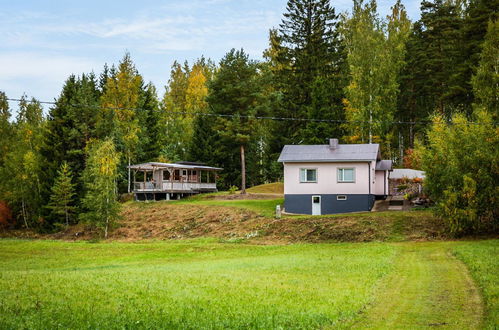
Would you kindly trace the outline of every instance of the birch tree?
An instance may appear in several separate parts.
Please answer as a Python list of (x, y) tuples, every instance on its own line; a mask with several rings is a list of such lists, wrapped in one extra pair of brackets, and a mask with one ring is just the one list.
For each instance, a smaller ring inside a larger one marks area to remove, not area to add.
[(351, 142), (390, 142), (391, 127), (388, 123), (393, 120), (397, 104), (398, 86), (398, 76), (403, 64), (405, 53), (405, 45), (410, 29), (410, 24), (403, 6), (399, 0), (393, 7), (387, 23), (380, 18), (377, 12), (377, 5), (375, 0), (365, 3), (361, 0), (355, 0), (352, 16), (345, 21), (344, 32), (347, 51), (347, 60), (350, 72), (350, 82), (345, 89), (346, 97), (344, 101), (346, 113), (346, 117), (350, 122), (347, 126), (349, 130)]
[[(132, 160), (136, 157), (138, 149), (140, 128), (139, 121), (134, 110), (138, 107), (140, 99), (141, 87), (144, 81), (136, 69), (131, 59), (130, 54), (127, 53), (119, 64), (117, 73), (107, 78), (105, 87), (105, 91), (101, 98), (102, 112), (110, 114), (112, 131), (107, 133), (114, 139), (116, 146), (122, 153), (125, 158), (125, 163), (130, 165)], [(131, 172), (128, 168), (128, 192), (131, 192)]]
[(81, 214), (82, 219), (94, 224), (98, 227), (103, 229), (105, 238), (107, 238), (109, 229), (119, 217), (120, 205), (117, 199), (117, 188), (118, 168), (120, 157), (112, 140), (109, 138), (103, 141), (95, 141), (88, 146), (88, 154), (87, 165), (85, 169), (84, 174), (86, 193), (82, 203), (85, 212)]

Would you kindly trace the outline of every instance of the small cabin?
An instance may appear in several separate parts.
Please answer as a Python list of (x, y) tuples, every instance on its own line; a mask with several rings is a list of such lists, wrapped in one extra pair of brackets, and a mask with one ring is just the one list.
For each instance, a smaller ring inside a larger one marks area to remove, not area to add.
[(217, 191), (216, 183), (217, 173), (223, 169), (207, 166), (201, 163), (185, 162), (170, 163), (152, 162), (128, 166), (133, 172), (133, 193), (136, 201), (162, 200), (179, 199), (182, 197), (200, 193), (213, 192)]

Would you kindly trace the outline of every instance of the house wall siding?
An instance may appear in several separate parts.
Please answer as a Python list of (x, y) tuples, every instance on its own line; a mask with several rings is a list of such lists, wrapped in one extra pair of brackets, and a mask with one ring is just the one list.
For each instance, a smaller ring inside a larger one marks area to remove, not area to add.
[(378, 170), (379, 171), (375, 171), (375, 177), (376, 175), (375, 181), (374, 194), (377, 195), (388, 195), (388, 190), (386, 186), (386, 193), (385, 190), (385, 186), (387, 183), (388, 174), (387, 173), (385, 178), (385, 175), (386, 171), (382, 171)]
[[(312, 214), (312, 196), (321, 196), (321, 214), (331, 214), (353, 212), (370, 211), (374, 203), (374, 195), (364, 194), (285, 194), (285, 200), (284, 204), (285, 212), (300, 214)], [(347, 195), (347, 200), (337, 200), (337, 195)]]
[[(307, 195), (315, 194), (319, 195), (324, 194), (373, 194), (374, 190), (375, 174), (374, 170), (375, 166), (375, 162), (344, 162), (340, 163), (284, 163), (284, 193), (289, 195), (294, 194), (303, 194)], [(337, 182), (337, 172), (338, 168), (355, 168), (355, 183), (341, 183)], [(317, 183), (300, 183), (300, 168), (317, 168)]]

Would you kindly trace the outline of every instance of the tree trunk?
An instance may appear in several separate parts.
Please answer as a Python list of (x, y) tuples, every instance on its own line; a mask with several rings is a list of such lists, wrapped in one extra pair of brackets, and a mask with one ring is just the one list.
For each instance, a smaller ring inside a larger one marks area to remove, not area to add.
[(27, 221), (27, 212), (25, 208), (24, 196), (22, 199), (22, 213), (26, 229), (30, 229), (29, 228)]
[(69, 220), (68, 207), (69, 206), (65, 205), (65, 211), (66, 223), (66, 227), (69, 227)]
[(240, 147), (241, 159), (241, 194), (246, 194), (246, 178), (245, 159), (245, 150), (244, 145), (241, 145)]
[(132, 192), (131, 191), (131, 168), (130, 170), (131, 160), (129, 155), (128, 160), (128, 193)]

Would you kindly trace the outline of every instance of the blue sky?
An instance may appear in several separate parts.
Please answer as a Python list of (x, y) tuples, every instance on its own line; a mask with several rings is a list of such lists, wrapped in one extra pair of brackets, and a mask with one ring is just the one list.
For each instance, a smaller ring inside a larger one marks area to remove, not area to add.
[[(171, 65), (174, 60), (191, 62), (202, 55), (217, 61), (231, 48), (243, 48), (255, 59), (261, 59), (261, 55), (268, 43), (268, 29), (278, 26), (286, 7), (286, 0), (170, 0), (166, 1), (138, 0), (109, 1), (103, 0), (68, 1), (0, 0), (0, 89), (11, 98), (18, 98), (24, 93), (43, 101), (51, 101), (58, 96), (65, 79), (72, 73), (92, 72), (100, 73), (104, 64), (118, 63), (126, 51), (130, 52), (133, 60), (146, 81), (152, 81), (156, 86), (161, 97), (168, 79)], [(419, 0), (402, 0), (412, 20), (419, 18)], [(351, 0), (330, 0), (337, 12), (348, 11), (351, 7)], [(395, 0), (378, 0), (379, 13), (386, 16)]]

